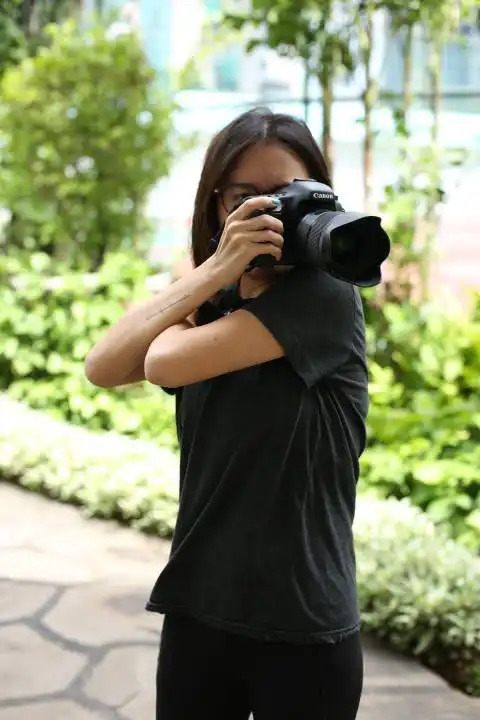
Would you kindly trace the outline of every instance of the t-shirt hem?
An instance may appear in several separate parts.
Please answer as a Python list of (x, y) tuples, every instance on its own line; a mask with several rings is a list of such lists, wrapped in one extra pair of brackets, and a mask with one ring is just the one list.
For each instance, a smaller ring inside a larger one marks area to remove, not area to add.
[(158, 603), (150, 601), (144, 606), (147, 611), (163, 614), (176, 613), (184, 615), (222, 630), (245, 636), (255, 640), (270, 642), (280, 641), (295, 644), (335, 644), (342, 641), (361, 630), (361, 621), (357, 621), (351, 626), (328, 631), (308, 632), (287, 631), (274, 629), (263, 629), (250, 626), (234, 621), (217, 618), (197, 613), (189, 608), (181, 605)]

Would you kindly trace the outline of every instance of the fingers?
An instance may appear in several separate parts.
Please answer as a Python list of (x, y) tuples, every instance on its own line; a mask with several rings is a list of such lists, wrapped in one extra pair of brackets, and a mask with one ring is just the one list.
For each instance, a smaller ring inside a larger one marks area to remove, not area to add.
[(245, 220), (249, 218), (253, 212), (257, 210), (270, 209), (276, 206), (276, 201), (267, 196), (256, 196), (246, 200), (235, 210), (228, 216), (233, 220)]
[(268, 209), (274, 208), (278, 204), (268, 196), (249, 198), (227, 218), (217, 251), (217, 255), (226, 262), (240, 263), (235, 270), (235, 278), (239, 276), (257, 255), (272, 255), (277, 261), (281, 261), (283, 250), (283, 224), (280, 219), (268, 214)]
[(249, 239), (256, 243), (267, 242), (272, 244), (281, 249), (283, 248), (284, 240), (283, 236), (273, 230), (260, 230), (260, 231), (249, 233)]
[(272, 230), (262, 230), (255, 232), (251, 232), (243, 236), (242, 238), (244, 242), (248, 242), (252, 253), (252, 259), (258, 255), (269, 254), (273, 255), (279, 262), (282, 256), (284, 240), (283, 236)]
[(262, 214), (245, 220), (231, 219), (230, 222), (227, 221), (229, 229), (232, 233), (237, 232), (246, 232), (262, 230), (271, 230), (279, 234), (283, 234), (284, 227), (282, 221), (278, 218), (266, 214)]
[(282, 252), (274, 245), (267, 243), (258, 243), (257, 246), (258, 250), (251, 258), (250, 262), (256, 257), (263, 255), (270, 255), (274, 257), (280, 263), (282, 256)]

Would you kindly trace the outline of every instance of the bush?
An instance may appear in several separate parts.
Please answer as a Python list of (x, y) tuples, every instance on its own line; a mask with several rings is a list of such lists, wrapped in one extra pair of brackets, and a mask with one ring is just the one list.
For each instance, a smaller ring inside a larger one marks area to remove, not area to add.
[(172, 115), (174, 106), (154, 85), (155, 74), (146, 61), (139, 38), (133, 32), (114, 36), (103, 26), (81, 27), (72, 20), (60, 26), (50, 25), (51, 45), (7, 71), (0, 86), (0, 134), (1, 138), (0, 202), (13, 213), (7, 236), (10, 249), (43, 250), (68, 261), (71, 268), (97, 269), (107, 252), (130, 249), (143, 250), (145, 243), (144, 201), (153, 184), (168, 173), (173, 149), (174, 136)]
[(81, 504), (90, 515), (121, 520), (140, 530), (155, 533), (163, 537), (171, 536), (176, 518), (178, 493), (178, 462), (175, 453), (148, 442), (130, 439), (115, 433), (95, 433), (82, 428), (73, 426), (28, 408), (0, 394), (0, 475), (7, 480), (13, 480), (27, 488), (43, 492), (62, 501)]
[(27, 40), (18, 23), (19, 6), (19, 0), (0, 0), (0, 78), (8, 67), (19, 62), (25, 57), (27, 50)]
[(480, 695), (480, 560), (433, 525), (429, 517), (405, 501), (385, 500), (363, 497), (358, 504), (355, 525), (357, 555), (358, 587), (364, 628), (386, 639), (397, 649), (419, 657), (429, 666), (438, 670), (451, 682), (473, 694)]
[(478, 394), (478, 378), (480, 374), (480, 317), (476, 315), (470, 319), (451, 317), (434, 308), (388, 304), (380, 310), (367, 306), (371, 405), (368, 419), (369, 445), (361, 461), (362, 472), (360, 487), (374, 488), (381, 496), (408, 497), (414, 504), (427, 511), (435, 521), (447, 525), (454, 536), (474, 549), (480, 549), (480, 398)]
[[(176, 447), (173, 399), (157, 388), (146, 383), (113, 391), (96, 388), (85, 378), (84, 363), (86, 353), (98, 338), (124, 311), (126, 304), (144, 297), (148, 267), (144, 262), (121, 253), (109, 256), (92, 284), (90, 276), (65, 271), (44, 254), (36, 253), (31, 256), (27, 267), (12, 259), (0, 257), (0, 390), (7, 390), (11, 397), (25, 401), (33, 408), (44, 409), (58, 418), (93, 429), (113, 430)], [(61, 271), (61, 277), (50, 277)]]
[[(366, 497), (359, 498), (355, 526), (359, 592), (364, 628), (390, 641), (398, 649), (416, 655), (432, 667), (439, 669), (456, 685), (480, 694), (480, 686), (475, 684), (475, 672), (480, 673), (480, 561), (437, 529), (424, 514), (404, 501), (382, 500)], [(3, 395), (0, 399), (0, 474), (5, 478), (64, 501), (81, 503), (91, 515), (122, 520), (143, 531), (170, 538), (175, 524), (178, 494), (178, 462), (174, 453), (150, 443), (126, 438), (113, 433), (95, 433), (60, 422), (15, 402)]]

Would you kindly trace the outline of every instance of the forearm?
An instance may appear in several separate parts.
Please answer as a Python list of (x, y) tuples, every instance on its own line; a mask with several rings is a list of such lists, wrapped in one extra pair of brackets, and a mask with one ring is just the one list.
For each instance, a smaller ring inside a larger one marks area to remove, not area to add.
[(222, 288), (223, 282), (217, 265), (213, 258), (173, 283), (165, 290), (131, 309), (114, 325), (106, 333), (88, 354), (86, 362), (86, 375), (92, 383), (105, 387), (114, 387), (123, 383), (134, 370), (143, 363), (148, 349), (153, 340), (169, 327), (182, 321)]

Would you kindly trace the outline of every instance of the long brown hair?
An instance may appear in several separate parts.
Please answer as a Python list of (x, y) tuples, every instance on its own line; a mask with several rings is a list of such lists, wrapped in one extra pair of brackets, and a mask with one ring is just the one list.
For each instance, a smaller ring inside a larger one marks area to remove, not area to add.
[(331, 181), (325, 160), (307, 125), (302, 121), (289, 115), (275, 113), (265, 108), (255, 108), (244, 113), (232, 121), (212, 139), (206, 153), (204, 164), (196, 194), (192, 226), (192, 256), (195, 267), (201, 264), (208, 258), (210, 240), (219, 230), (215, 189), (221, 187), (233, 169), (241, 154), (250, 147), (263, 142), (278, 142), (288, 147), (303, 162), (311, 178), (331, 186)]

